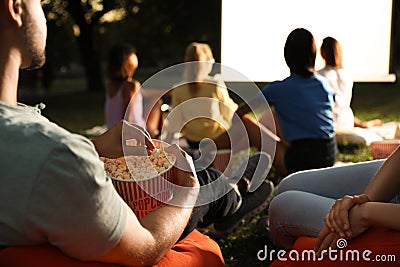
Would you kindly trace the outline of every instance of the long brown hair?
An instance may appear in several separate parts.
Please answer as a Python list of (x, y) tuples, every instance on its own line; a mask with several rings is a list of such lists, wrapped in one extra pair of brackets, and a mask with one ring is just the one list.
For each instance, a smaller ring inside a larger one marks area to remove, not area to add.
[(187, 46), (185, 53), (184, 60), (186, 62), (193, 62), (186, 65), (184, 71), (184, 80), (190, 83), (188, 85), (192, 95), (194, 95), (198, 92), (199, 88), (199, 84), (209, 75), (211, 65), (214, 61), (214, 59), (211, 48), (208, 44), (202, 43), (193, 42)]
[(136, 50), (134, 46), (125, 43), (123, 44), (119, 44), (115, 45), (110, 49), (108, 57), (107, 69), (107, 73), (110, 79), (116, 81), (121, 81), (129, 79), (133, 74), (136, 69), (135, 68), (128, 59), (132, 54), (136, 54)]
[(342, 49), (340, 44), (335, 38), (331, 37), (327, 37), (323, 39), (323, 42), (320, 49), (321, 49), (321, 55), (324, 60), (326, 65), (338, 68), (343, 68), (342, 57)]

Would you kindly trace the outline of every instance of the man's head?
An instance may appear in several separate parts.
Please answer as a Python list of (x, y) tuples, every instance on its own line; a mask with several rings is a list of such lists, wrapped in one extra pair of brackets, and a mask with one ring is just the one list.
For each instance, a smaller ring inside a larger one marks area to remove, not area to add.
[(0, 37), (7, 40), (2, 44), (7, 46), (8, 49), (16, 50), (20, 56), (20, 69), (30, 69), (39, 67), (43, 65), (45, 61), (45, 48), (47, 33), (46, 21), (41, 4), (41, 0), (1, 0), (2, 2), (0, 9), (0, 33)]

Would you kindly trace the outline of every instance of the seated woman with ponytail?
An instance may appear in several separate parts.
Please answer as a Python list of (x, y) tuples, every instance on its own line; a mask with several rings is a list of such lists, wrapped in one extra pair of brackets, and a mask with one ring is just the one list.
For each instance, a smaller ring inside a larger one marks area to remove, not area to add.
[[(198, 148), (200, 141), (205, 138), (214, 139), (222, 133), (226, 131), (231, 125), (232, 117), (238, 106), (230, 97), (226, 86), (224, 82), (218, 75), (214, 76), (210, 76), (214, 62), (212, 51), (208, 44), (193, 42), (186, 47), (184, 73), (184, 79), (182, 83), (174, 88), (171, 94), (172, 100), (172, 104), (175, 114), (174, 119), (169, 126), (171, 131), (180, 132), (192, 148)], [(184, 128), (180, 129), (181, 125)]]

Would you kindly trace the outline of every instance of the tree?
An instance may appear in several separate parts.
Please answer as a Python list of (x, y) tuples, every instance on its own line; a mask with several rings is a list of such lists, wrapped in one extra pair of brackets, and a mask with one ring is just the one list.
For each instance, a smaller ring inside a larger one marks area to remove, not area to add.
[[(81, 61), (86, 73), (87, 85), (89, 91), (104, 90), (101, 66), (104, 53), (114, 42), (130, 42), (138, 48), (141, 64), (162, 67), (174, 63), (182, 61), (185, 46), (191, 41), (202, 41), (211, 43), (217, 58), (219, 54), (220, 18), (221, 0), (210, 0), (196, 1), (174, 0), (163, 1), (155, 0), (44, 0), (43, 4), (49, 21), (63, 27), (69, 28), (76, 38), (77, 46), (80, 52)], [(52, 45), (64, 45), (65, 39), (58, 37)]]
[(121, 9), (121, 8), (129, 10), (129, 7), (133, 1), (120, 1), (116, 0), (112, 1), (90, 0), (57, 0), (51, 1), (47, 0), (43, 4), (48, 15), (48, 19), (56, 21), (57, 24), (64, 25), (69, 24), (72, 28), (80, 51), (81, 61), (86, 73), (87, 85), (89, 91), (104, 90), (104, 85), (102, 77), (101, 62), (99, 56), (100, 51), (97, 42), (98, 29), (104, 16), (111, 11)]

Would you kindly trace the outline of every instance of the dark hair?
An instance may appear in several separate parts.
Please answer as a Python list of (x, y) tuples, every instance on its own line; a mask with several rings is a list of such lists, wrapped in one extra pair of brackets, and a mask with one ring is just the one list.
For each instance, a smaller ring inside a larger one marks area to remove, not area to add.
[(312, 76), (314, 72), (316, 53), (316, 46), (313, 35), (307, 30), (303, 28), (297, 28), (290, 33), (287, 38), (284, 49), (284, 54), (285, 60), (292, 74), (298, 74), (303, 76), (307, 78)]
[(325, 61), (326, 65), (339, 68), (343, 68), (342, 59), (342, 49), (340, 44), (337, 40), (332, 37), (327, 37), (323, 39), (323, 42), (321, 46), (321, 55), (322, 57)]
[(107, 73), (110, 78), (114, 80), (125, 80), (131, 77), (132, 69), (133, 67), (128, 60), (128, 59), (132, 54), (136, 54), (136, 49), (133, 45), (124, 43), (125, 44), (119, 44), (115, 45), (110, 49), (108, 57)]

